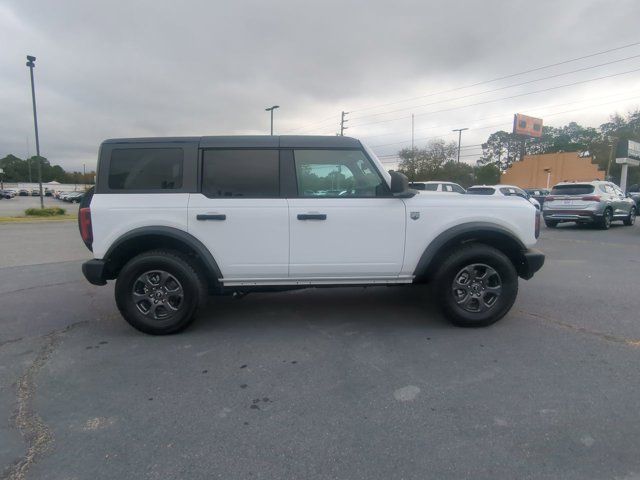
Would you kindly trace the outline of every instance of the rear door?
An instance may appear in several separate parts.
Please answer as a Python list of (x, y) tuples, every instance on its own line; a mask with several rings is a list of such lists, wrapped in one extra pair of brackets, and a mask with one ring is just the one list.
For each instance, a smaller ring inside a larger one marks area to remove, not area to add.
[(290, 242), (290, 278), (333, 278), (353, 280), (376, 277), (384, 281), (398, 276), (402, 268), (404, 252), (406, 211), (404, 201), (392, 196), (386, 183), (368, 157), (360, 150), (298, 149), (292, 151), (296, 180), (297, 197), (289, 198)]
[(289, 223), (287, 202), (280, 194), (280, 175), (279, 152), (277, 148), (213, 148), (202, 151), (201, 193), (192, 194), (189, 200), (188, 216), (190, 232), (206, 245), (218, 264), (225, 280), (230, 281), (249, 281), (269, 278), (286, 279), (288, 272), (289, 238)]

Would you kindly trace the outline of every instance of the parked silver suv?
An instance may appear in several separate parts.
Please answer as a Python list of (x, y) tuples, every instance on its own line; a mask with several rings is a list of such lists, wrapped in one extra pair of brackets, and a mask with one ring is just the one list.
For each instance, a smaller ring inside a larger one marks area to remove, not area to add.
[(605, 181), (594, 181), (590, 182), (563, 182), (555, 185), (550, 193), (545, 199), (543, 207), (543, 217), (547, 227), (554, 228), (558, 223), (563, 222), (592, 223), (603, 229), (608, 229), (614, 220), (621, 220), (625, 225), (629, 226), (634, 224), (637, 213), (635, 203), (632, 199), (627, 197), (621, 189), (613, 183)]

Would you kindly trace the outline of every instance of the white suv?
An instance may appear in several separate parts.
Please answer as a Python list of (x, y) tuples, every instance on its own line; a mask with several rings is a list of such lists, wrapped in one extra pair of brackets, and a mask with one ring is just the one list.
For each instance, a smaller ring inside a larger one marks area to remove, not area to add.
[(83, 264), (83, 273), (92, 284), (101, 285), (114, 278), (116, 303), (124, 318), (135, 328), (151, 334), (175, 333), (189, 324), (209, 293), (218, 295), (322, 286), (410, 285), (434, 280), (441, 306), (449, 319), (459, 326), (487, 326), (504, 316), (515, 302), (519, 276), (528, 280), (544, 263), (544, 255), (530, 248), (536, 243), (540, 220), (534, 207), (520, 199), (474, 198), (463, 195), (422, 196), (409, 189), (406, 177), (398, 172), (387, 173), (375, 155), (356, 139), (345, 137), (281, 136), (204, 137), (106, 140), (100, 147), (95, 193), (84, 197), (79, 214), (81, 236), (96, 258)]

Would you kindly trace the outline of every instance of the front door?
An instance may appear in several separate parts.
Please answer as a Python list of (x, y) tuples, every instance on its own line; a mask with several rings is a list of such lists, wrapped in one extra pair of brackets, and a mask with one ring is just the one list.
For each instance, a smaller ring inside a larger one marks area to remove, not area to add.
[(203, 156), (201, 193), (190, 194), (188, 226), (189, 231), (207, 247), (216, 261), (226, 281), (245, 280), (249, 283), (254, 279), (277, 278), (286, 278), (288, 274), (289, 248), (289, 221), (287, 200), (280, 197), (279, 154), (277, 149), (212, 149), (204, 151)]
[(404, 201), (390, 195), (388, 186), (369, 159), (361, 150), (323, 150), (302, 149), (293, 151), (297, 185), (298, 197), (289, 199), (290, 241), (290, 259), (289, 274), (291, 278), (331, 278), (336, 277), (355, 282), (361, 278), (379, 278), (383, 281), (398, 276), (402, 268), (404, 252), (406, 211)]

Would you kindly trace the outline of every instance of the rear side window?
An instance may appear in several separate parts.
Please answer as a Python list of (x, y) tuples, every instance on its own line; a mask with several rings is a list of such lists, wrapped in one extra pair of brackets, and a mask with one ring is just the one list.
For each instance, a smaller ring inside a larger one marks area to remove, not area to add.
[(280, 193), (279, 180), (279, 154), (277, 150), (256, 150), (230, 149), (228, 150), (208, 150), (204, 152), (203, 167), (202, 193), (208, 197), (257, 198), (279, 197)]
[(437, 191), (438, 185), (439, 184), (425, 184), (424, 186), (424, 190), (429, 191)]
[(493, 195), (496, 191), (492, 188), (488, 188), (481, 187), (477, 188), (473, 188), (467, 189), (466, 193), (468, 194), (475, 195)]
[(551, 195), (583, 195), (590, 194), (594, 192), (594, 186), (587, 184), (574, 184), (570, 185), (558, 185), (554, 187), (551, 192)]
[(109, 188), (113, 190), (172, 190), (182, 188), (183, 174), (183, 162), (184, 156), (182, 148), (132, 148), (128, 149), (114, 149), (111, 155), (108, 180)]

